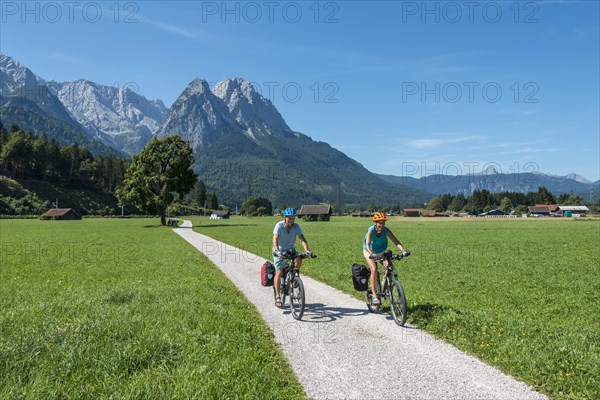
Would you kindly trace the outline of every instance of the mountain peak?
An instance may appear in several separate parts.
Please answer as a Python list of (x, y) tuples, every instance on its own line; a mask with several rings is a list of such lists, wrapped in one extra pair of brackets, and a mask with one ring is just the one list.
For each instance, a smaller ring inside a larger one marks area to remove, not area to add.
[(232, 119), (223, 101), (212, 92), (206, 80), (196, 77), (186, 88), (170, 108), (165, 122), (156, 134), (158, 138), (178, 134), (184, 139), (189, 141), (193, 149), (214, 142), (226, 132), (234, 131), (242, 132), (242, 128)]
[(227, 78), (213, 86), (213, 93), (218, 97), (223, 100), (233, 118), (239, 123), (243, 125), (247, 125), (250, 129), (257, 128), (261, 131), (265, 129), (272, 130), (279, 132), (289, 132), (291, 130), (281, 115), (270, 101), (262, 96), (249, 81), (243, 78), (235, 77), (237, 78)]
[(482, 171), (482, 175), (494, 175), (499, 174), (499, 172), (494, 165), (489, 165), (486, 169)]
[(0, 53), (0, 86), (3, 91), (10, 92), (24, 86), (44, 85), (45, 81), (34, 73), (32, 71), (19, 61), (7, 55)]
[(578, 182), (588, 184), (589, 184), (593, 183), (584, 177), (573, 172), (565, 176), (564, 178), (574, 180)]
[(200, 78), (196, 78), (191, 82), (190, 82), (186, 88), (186, 91), (188, 95), (198, 94), (209, 93), (211, 92), (210, 87), (208, 83), (205, 79)]

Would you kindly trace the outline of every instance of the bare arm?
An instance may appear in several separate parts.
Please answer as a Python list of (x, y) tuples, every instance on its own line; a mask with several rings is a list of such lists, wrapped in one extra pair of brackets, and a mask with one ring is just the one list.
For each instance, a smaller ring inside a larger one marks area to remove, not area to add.
[(298, 237), (303, 247), (305, 252), (308, 252), (309, 250), (308, 244), (304, 236), (305, 235), (299, 235)]
[(387, 231), (387, 235), (390, 240), (397, 246), (400, 251), (404, 252), (406, 251), (404, 247), (395, 236), (389, 228)]
[(371, 230), (370, 229), (367, 233), (366, 240), (366, 249), (369, 254), (373, 254), (371, 250), (371, 242), (372, 238), (371, 234)]

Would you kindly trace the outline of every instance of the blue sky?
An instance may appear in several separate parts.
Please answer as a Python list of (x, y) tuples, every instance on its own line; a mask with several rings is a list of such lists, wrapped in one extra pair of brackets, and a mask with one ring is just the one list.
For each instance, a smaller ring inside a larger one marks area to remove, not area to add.
[(205, 1), (117, 1), (39, 2), (1, 1), (0, 51), (15, 58), (46, 80), (73, 81), (82, 78), (108, 85), (127, 86), (150, 99), (161, 99), (168, 107), (196, 76), (213, 84), (227, 77), (244, 77), (274, 103), (290, 127), (341, 150), (373, 172), (418, 177), (434, 173), (463, 174), (478, 173), (490, 165), (505, 173), (539, 171), (562, 176), (574, 171), (593, 181), (600, 179), (600, 29), (600, 1), (428, 1), (261, 1), (239, 2)]

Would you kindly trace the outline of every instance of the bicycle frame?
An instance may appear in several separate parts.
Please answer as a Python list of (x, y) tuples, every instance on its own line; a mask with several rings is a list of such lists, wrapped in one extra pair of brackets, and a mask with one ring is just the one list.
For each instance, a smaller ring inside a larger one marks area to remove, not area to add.
[(397, 279), (397, 273), (393, 269), (393, 265), (391, 261), (392, 260), (388, 260), (388, 266), (384, 267), (384, 271), (377, 271), (377, 280), (379, 283), (379, 291), (378, 295), (386, 297), (388, 296), (388, 289), (390, 288), (392, 280)]
[[(285, 304), (285, 299), (287, 295), (290, 300), (290, 307), (292, 311), (292, 316), (297, 320), (301, 319), (304, 312), (305, 300), (304, 286), (300, 276), (300, 272), (295, 262), (297, 258), (303, 259), (308, 257), (312, 258), (316, 258), (316, 256), (309, 254), (298, 254), (294, 252), (286, 252), (282, 258), (285, 260), (285, 266), (282, 270), (280, 278), (280, 291), (281, 305)], [(274, 296), (276, 296), (275, 288), (273, 287)]]
[[(389, 298), (390, 304), (390, 310), (395, 322), (400, 326), (403, 326), (406, 320), (406, 312), (407, 310), (406, 299), (403, 288), (397, 277), (399, 276), (394, 270), (393, 264), (392, 260), (401, 260), (405, 255), (393, 254), (389, 251), (386, 251), (383, 256), (375, 257), (376, 262), (382, 262), (387, 261), (387, 266), (384, 266), (384, 271), (377, 270), (377, 275), (376, 282), (378, 286), (376, 294), (378, 298)], [(365, 294), (365, 301), (370, 311), (379, 310), (381, 303), (373, 304), (372, 287), (369, 285)], [(406, 256), (410, 254), (409, 252)]]

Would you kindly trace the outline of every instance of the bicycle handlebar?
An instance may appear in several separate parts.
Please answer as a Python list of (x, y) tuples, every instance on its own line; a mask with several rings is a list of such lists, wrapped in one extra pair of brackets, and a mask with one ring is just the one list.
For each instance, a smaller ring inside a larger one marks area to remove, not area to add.
[[(317, 258), (317, 256), (309, 252), (307, 253), (298, 253), (294, 251), (287, 251), (283, 253), (282, 254), (280, 258), (282, 258), (287, 260), (291, 260), (297, 258), (305, 259), (306, 258)], [(278, 254), (274, 253), (275, 257), (276, 256)]]
[(389, 251), (385, 251), (380, 257), (376, 254), (373, 253), (368, 257), (377, 261), (394, 260), (400, 260), (410, 255), (410, 252), (407, 251), (401, 254), (393, 254), (392, 251), (388, 250)]

